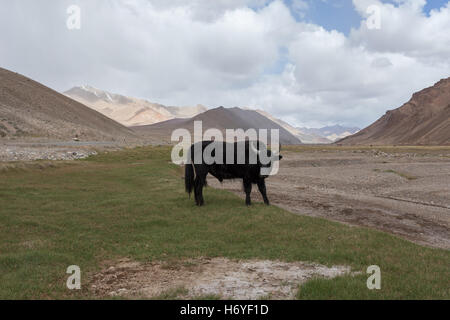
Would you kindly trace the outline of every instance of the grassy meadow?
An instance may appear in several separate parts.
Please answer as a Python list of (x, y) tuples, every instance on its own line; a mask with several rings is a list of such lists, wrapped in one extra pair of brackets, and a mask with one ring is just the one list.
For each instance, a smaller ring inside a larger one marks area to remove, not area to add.
[[(200, 256), (242, 259), (256, 258), (289, 261), (308, 261), (329, 265), (350, 265), (359, 275), (339, 277), (331, 280), (315, 279), (304, 284), (298, 291), (298, 299), (450, 299), (450, 251), (426, 248), (388, 234), (364, 228), (352, 227), (322, 219), (295, 215), (273, 206), (268, 207), (259, 202), (247, 209), (243, 200), (229, 192), (208, 188), (204, 191), (206, 206), (198, 209), (184, 191), (182, 168), (170, 163), (170, 147), (145, 147), (101, 154), (84, 160), (69, 162), (40, 162), (4, 164), (0, 167), (0, 299), (68, 299), (93, 298), (87, 286), (90, 276), (99, 270), (102, 262), (127, 257), (142, 262), (156, 260), (169, 261)], [(82, 272), (82, 290), (69, 291), (66, 287), (66, 268), (70, 265), (80, 265)], [(371, 291), (366, 288), (367, 266), (380, 265), (382, 276), (382, 289)]]

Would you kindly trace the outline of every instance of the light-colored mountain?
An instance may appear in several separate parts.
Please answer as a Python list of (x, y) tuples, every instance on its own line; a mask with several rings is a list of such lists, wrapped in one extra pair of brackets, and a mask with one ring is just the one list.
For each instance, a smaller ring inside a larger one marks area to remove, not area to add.
[(62, 140), (68, 140), (77, 137), (81, 140), (112, 141), (124, 142), (138, 139), (135, 133), (126, 127), (80, 103), (69, 98), (37, 82), (16, 73), (0, 68), (0, 139), (39, 139), (46, 138)]
[(297, 128), (305, 133), (323, 138), (328, 140), (328, 143), (331, 143), (356, 133), (361, 129), (356, 127), (346, 127), (339, 125), (332, 126), (328, 126), (320, 128)]
[(410, 101), (397, 109), (388, 111), (384, 116), (368, 127), (355, 134), (337, 142), (346, 145), (370, 145), (368, 144), (380, 145), (450, 145), (450, 77), (440, 81), (433, 86), (414, 93)]
[(152, 124), (175, 118), (189, 118), (207, 110), (204, 106), (200, 105), (193, 107), (178, 107), (166, 106), (148, 101), (143, 99), (139, 99), (111, 93), (89, 86), (78, 86), (63, 93), (73, 99), (88, 106), (93, 109), (118, 122), (126, 126), (135, 126)]
[(355, 133), (361, 129), (358, 128), (348, 128), (337, 125), (317, 129), (311, 128), (297, 128), (292, 126), (286, 122), (280, 119), (275, 118), (270, 114), (262, 110), (254, 110), (278, 124), (282, 127), (301, 140), (304, 144), (329, 144), (334, 142), (345, 137)]
[[(158, 137), (163, 140), (170, 141), (171, 135), (174, 130), (180, 128), (188, 129), (192, 134), (195, 121), (202, 121), (203, 132), (210, 128), (215, 128), (221, 130), (225, 139), (225, 129), (240, 129), (247, 130), (252, 128), (257, 130), (260, 129), (268, 129), (268, 135), (271, 129), (278, 129), (279, 133), (280, 143), (290, 145), (302, 143), (299, 139), (287, 130), (277, 123), (257, 112), (252, 110), (247, 110), (239, 108), (228, 108), (218, 107), (220, 108), (211, 109), (192, 118), (186, 119), (174, 119), (152, 125), (133, 127), (133, 130), (145, 137)], [(270, 135), (267, 141), (270, 142)]]
[[(321, 144), (332, 143), (329, 140), (320, 136), (313, 134), (306, 133), (300, 129), (292, 126), (286, 122), (280, 119), (276, 118), (267, 112), (258, 109), (254, 110), (269, 119), (276, 123), (285, 129), (301, 141), (306, 144)], [(253, 109), (247, 108), (248, 111)]]

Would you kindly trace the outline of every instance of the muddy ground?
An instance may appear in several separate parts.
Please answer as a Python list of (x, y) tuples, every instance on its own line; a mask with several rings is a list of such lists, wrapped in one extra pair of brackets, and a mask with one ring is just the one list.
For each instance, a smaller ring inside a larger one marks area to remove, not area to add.
[[(279, 173), (267, 179), (268, 196), (272, 204), (279, 206), (297, 214), (320, 217), (353, 225), (369, 227), (394, 234), (419, 244), (441, 248), (450, 249), (450, 150), (435, 152), (394, 152), (390, 153), (377, 150), (350, 150), (335, 148), (283, 152), (284, 158), (281, 162)], [(229, 181), (221, 184), (213, 178), (208, 178), (209, 186), (230, 190), (243, 197), (241, 181)], [(263, 201), (255, 187), (252, 192), (252, 200)]]
[(194, 259), (166, 262), (154, 262), (145, 264), (127, 259), (106, 263), (102, 271), (95, 275), (90, 284), (90, 290), (94, 295), (102, 297), (153, 298), (180, 299), (203, 298), (208, 297), (226, 299), (294, 299), (299, 285), (314, 277), (332, 278), (350, 273), (350, 267), (342, 266), (327, 267), (322, 265), (298, 262), (290, 263), (265, 260), (232, 260), (225, 258), (198, 258)]

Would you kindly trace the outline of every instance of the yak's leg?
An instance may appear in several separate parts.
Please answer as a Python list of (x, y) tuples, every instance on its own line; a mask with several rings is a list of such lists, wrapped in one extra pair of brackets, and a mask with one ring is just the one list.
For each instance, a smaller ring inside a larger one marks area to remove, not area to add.
[(197, 181), (196, 185), (197, 201), (196, 201), (198, 206), (202, 206), (204, 205), (203, 192), (203, 187), (206, 186), (207, 182), (206, 181), (206, 177), (208, 173), (206, 170), (201, 170), (201, 169), (197, 171), (197, 175), (196, 179)]
[(264, 179), (260, 179), (257, 184), (258, 186), (258, 188), (263, 198), (265, 204), (268, 205), (270, 204), (266, 193), (266, 188), (265, 181)]
[(201, 177), (197, 176), (195, 180), (195, 193), (196, 203), (198, 206), (202, 206), (204, 205), (203, 194), (204, 181)]
[(197, 176), (194, 181), (194, 193), (196, 205), (199, 205), (199, 188), (200, 188), (199, 186), (201, 182), (200, 181), (199, 177)]
[(202, 206), (204, 205), (203, 192), (203, 188), (205, 184), (206, 180), (201, 177), (198, 176), (196, 179), (195, 185), (196, 203), (198, 206)]
[(201, 183), (199, 189), (199, 206), (203, 206), (204, 204), (203, 192), (203, 188), (205, 184), (206, 180), (206, 178), (202, 179), (201, 178)]
[(249, 206), (251, 205), (251, 196), (252, 184), (250, 180), (244, 179), (243, 182), (244, 190), (246, 194), (246, 205)]
[(195, 201), (198, 206), (202, 206), (204, 203), (202, 191), (203, 191), (203, 188), (206, 184), (206, 177), (208, 173), (208, 169), (206, 166), (202, 165), (194, 165), (195, 173), (194, 185), (194, 189)]

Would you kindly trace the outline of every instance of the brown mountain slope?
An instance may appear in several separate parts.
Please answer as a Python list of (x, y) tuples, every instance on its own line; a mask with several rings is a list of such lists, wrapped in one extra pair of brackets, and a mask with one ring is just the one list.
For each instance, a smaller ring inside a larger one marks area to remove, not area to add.
[(398, 109), (388, 111), (384, 116), (368, 127), (353, 135), (338, 141), (339, 144), (350, 145), (360, 145), (364, 144), (387, 145), (397, 144), (404, 145), (450, 145), (450, 77), (440, 81), (433, 86), (416, 93), (412, 96), (411, 100)]
[(47, 138), (65, 140), (73, 138), (77, 136), (83, 140), (112, 141), (122, 141), (137, 138), (134, 132), (118, 123), (87, 107), (37, 82), (16, 73), (0, 68), (0, 138)]
[(210, 128), (216, 128), (222, 131), (225, 139), (225, 129), (240, 129), (247, 130), (252, 128), (257, 129), (268, 129), (268, 141), (270, 144), (270, 129), (279, 129), (280, 143), (285, 144), (300, 144), (301, 141), (281, 126), (257, 112), (252, 110), (245, 110), (238, 108), (226, 108), (220, 107), (215, 109), (209, 110), (190, 119), (175, 119), (146, 126), (132, 127), (136, 132), (144, 136), (158, 136), (166, 141), (170, 140), (172, 132), (178, 128), (183, 128), (188, 129), (192, 134), (195, 121), (202, 121), (203, 132)]

